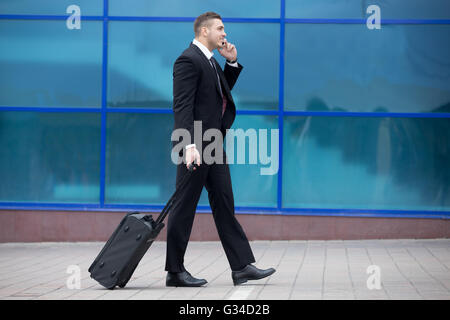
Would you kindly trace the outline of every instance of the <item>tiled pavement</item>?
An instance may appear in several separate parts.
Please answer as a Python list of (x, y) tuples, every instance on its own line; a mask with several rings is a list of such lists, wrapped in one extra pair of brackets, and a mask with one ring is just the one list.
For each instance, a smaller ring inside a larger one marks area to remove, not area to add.
[[(208, 279), (208, 285), (200, 288), (165, 288), (165, 242), (155, 242), (144, 257), (127, 286), (123, 289), (107, 290), (90, 278), (87, 269), (105, 243), (0, 243), (0, 299), (81, 299), (85, 300), (104, 299), (156, 299), (173, 300), (182, 299), (209, 300), (236, 299), (263, 300), (282, 299), (437, 299), (450, 300), (450, 239), (430, 240), (363, 240), (341, 241), (255, 241), (250, 243), (257, 261), (255, 265), (261, 268), (275, 267), (278, 271), (270, 277), (259, 281), (252, 281), (236, 287), (232, 284), (230, 268), (220, 242), (190, 242), (185, 257), (185, 267), (195, 276)], [(76, 288), (76, 271), (80, 270), (80, 288)], [(377, 278), (380, 285), (377, 290)]]

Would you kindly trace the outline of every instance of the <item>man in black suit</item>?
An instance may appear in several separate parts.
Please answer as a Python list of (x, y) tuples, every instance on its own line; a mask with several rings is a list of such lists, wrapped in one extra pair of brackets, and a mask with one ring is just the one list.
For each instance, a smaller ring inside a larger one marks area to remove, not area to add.
[[(227, 42), (221, 16), (210, 11), (198, 16), (194, 23), (195, 38), (188, 48), (179, 56), (174, 65), (173, 76), (173, 107), (175, 124), (173, 129), (184, 129), (190, 132), (190, 141), (183, 141), (184, 163), (178, 164), (176, 182), (178, 186), (187, 169), (188, 165), (195, 161), (198, 166), (191, 176), (187, 186), (183, 191), (168, 218), (166, 264), (165, 270), (167, 271), (166, 286), (202, 286), (208, 282), (203, 279), (195, 279), (184, 267), (184, 257), (193, 224), (195, 212), (203, 187), (206, 187), (211, 208), (220, 239), (232, 270), (232, 278), (235, 286), (247, 281), (261, 279), (276, 271), (272, 268), (265, 270), (259, 269), (252, 265), (255, 260), (247, 238), (241, 226), (235, 217), (234, 202), (230, 173), (223, 147), (223, 138), (235, 119), (236, 110), (231, 91), (243, 67), (237, 61), (237, 51), (234, 45)], [(202, 127), (201, 138), (205, 130), (212, 129), (220, 130), (223, 136), (220, 142), (223, 153), (222, 161), (207, 163), (203, 161), (197, 146), (202, 152), (207, 145), (194, 140), (194, 121), (201, 121)], [(215, 48), (227, 61), (224, 71), (212, 56)]]

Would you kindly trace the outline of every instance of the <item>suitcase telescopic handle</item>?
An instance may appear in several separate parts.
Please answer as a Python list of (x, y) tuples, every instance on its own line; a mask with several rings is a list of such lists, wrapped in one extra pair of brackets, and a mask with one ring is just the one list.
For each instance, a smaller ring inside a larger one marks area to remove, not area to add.
[(195, 158), (194, 161), (188, 165), (188, 169), (191, 173), (194, 169), (195, 168), (199, 167), (198, 166), (195, 161)]
[(165, 218), (169, 212), (169, 211), (176, 200), (178, 194), (182, 188), (184, 188), (188, 180), (190, 175), (194, 172), (194, 168), (198, 168), (198, 166), (195, 162), (195, 159), (194, 162), (190, 163), (188, 166), (188, 172), (186, 172), (177, 188), (175, 192), (169, 200), (166, 205), (163, 209), (158, 217), (155, 222), (158, 224), (162, 222)]

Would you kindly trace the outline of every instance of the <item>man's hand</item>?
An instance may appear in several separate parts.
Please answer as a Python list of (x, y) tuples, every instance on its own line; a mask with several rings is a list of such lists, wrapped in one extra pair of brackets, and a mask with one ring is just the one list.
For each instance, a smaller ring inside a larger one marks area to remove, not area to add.
[[(188, 169), (189, 164), (193, 163), (195, 161), (198, 166), (200, 166), (201, 161), (200, 160), (200, 155), (198, 151), (194, 145), (192, 146), (187, 148), (186, 151), (186, 166)], [(194, 169), (195, 170), (196, 170), (195, 166)]]
[(237, 52), (236, 47), (232, 44), (227, 42), (226, 38), (224, 41), (224, 45), (223, 46), (218, 48), (219, 53), (225, 58), (230, 61), (235, 61), (237, 58)]

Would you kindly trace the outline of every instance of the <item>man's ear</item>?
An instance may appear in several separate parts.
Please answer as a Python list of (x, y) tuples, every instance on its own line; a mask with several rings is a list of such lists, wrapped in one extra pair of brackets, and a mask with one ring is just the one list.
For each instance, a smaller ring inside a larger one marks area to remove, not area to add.
[(208, 33), (209, 30), (208, 30), (207, 26), (204, 26), (201, 28), (201, 32), (204, 37), (207, 37)]

